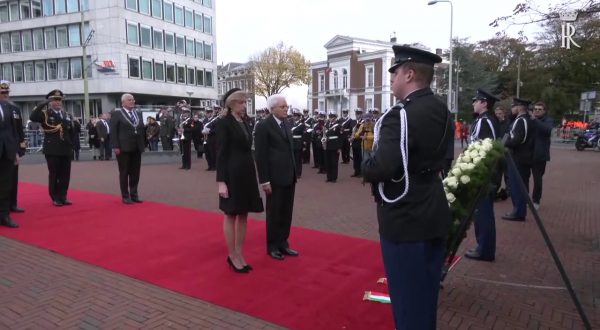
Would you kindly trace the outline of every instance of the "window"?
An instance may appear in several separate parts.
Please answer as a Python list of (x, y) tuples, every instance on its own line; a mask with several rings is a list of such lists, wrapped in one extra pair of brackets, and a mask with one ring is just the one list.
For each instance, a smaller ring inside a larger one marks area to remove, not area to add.
[(163, 33), (163, 31), (158, 29), (153, 29), (153, 44), (155, 49), (164, 50)]
[(213, 87), (213, 76), (212, 71), (205, 70), (205, 83), (206, 87)]
[(57, 48), (61, 48), (68, 47), (68, 38), (67, 27), (65, 26), (61, 26), (56, 28), (57, 42)]
[(195, 41), (195, 53), (197, 58), (203, 59), (203, 53), (204, 55), (203, 46), (203, 42), (201, 41)]
[(62, 14), (66, 13), (66, 7), (65, 0), (54, 0), (55, 14)]
[(139, 12), (143, 14), (150, 15), (150, 0), (139, 0)]
[(2, 79), (11, 82), (13, 81), (12, 67), (11, 63), (4, 63), (6, 64), (2, 64)]
[(42, 29), (37, 29), (33, 30), (33, 46), (35, 50), (40, 50), (44, 49), (44, 33)]
[(73, 58), (70, 60), (71, 68), (71, 79), (82, 79), (83, 77), (82, 63), (82, 59), (80, 58)]
[(195, 13), (195, 16), (194, 29), (198, 31), (203, 31), (203, 18), (201, 13)]
[(33, 50), (33, 46), (32, 35), (31, 30), (25, 30), (21, 32), (22, 39), (23, 51), (29, 51)]
[(323, 92), (325, 89), (325, 77), (324, 72), (319, 72), (319, 87), (318, 91), (321, 92)]
[(347, 89), (348, 87), (348, 74), (347, 69), (343, 69), (342, 72), (342, 87), (343, 89)]
[(167, 82), (175, 82), (175, 65), (173, 64), (166, 64), (166, 78)]
[(185, 37), (176, 35), (176, 53), (179, 54), (185, 55), (185, 43), (184, 38)]
[(194, 57), (195, 56), (195, 52), (194, 41), (193, 39), (186, 38), (186, 56)]
[(152, 3), (152, 16), (157, 18), (162, 19), (162, 13), (163, 7), (162, 0), (152, 0), (151, 5)]
[(35, 80), (34, 67), (34, 63), (32, 62), (25, 62), (24, 65), (24, 81), (28, 82), (33, 81)]
[(127, 43), (130, 44), (135, 45), (139, 45), (138, 28), (138, 27), (137, 23), (128, 22), (127, 25)]
[(58, 80), (65, 80), (69, 79), (69, 60), (67, 59), (59, 59), (58, 62)]
[(204, 43), (204, 59), (208, 61), (212, 61), (212, 45), (210, 44)]
[(89, 0), (80, 0), (80, 3), (81, 11), (85, 11), (89, 10)]
[(13, 66), (13, 72), (14, 82), (23, 82), (24, 78), (23, 73), (23, 63), (14, 63)]
[(0, 33), (0, 49), (1, 53), (10, 53), (11, 51), (10, 44), (10, 34), (6, 33), (2, 33), (1, 35)]
[(240, 83), (240, 89), (245, 90), (246, 90), (245, 82), (246, 82), (245, 80), (241, 80)]
[(196, 69), (196, 82), (198, 86), (203, 86), (204, 84), (204, 70), (202, 69)]
[(185, 11), (185, 26), (189, 28), (194, 28), (194, 23), (193, 18), (194, 20), (194, 14), (192, 10), (186, 8)]
[(211, 34), (212, 34), (212, 17), (204, 15), (204, 33)]
[(136, 78), (140, 78), (140, 62), (139, 58), (129, 57), (129, 61), (128, 59), (129, 65), (129, 77)]
[(56, 48), (56, 37), (54, 28), (46, 28), (45, 30), (44, 28), (45, 42), (45, 48), (48, 49), (52, 49)]
[(8, 22), (9, 20), (9, 9), (7, 4), (5, 3), (1, 4), (0, 5), (0, 23)]
[(152, 80), (153, 78), (153, 65), (151, 60), (142, 59), (142, 79), (147, 79)]
[(169, 52), (175, 52), (174, 41), (174, 35), (173, 33), (165, 32), (165, 50)]
[(126, 8), (134, 11), (138, 11), (137, 2), (137, 0), (126, 0)]
[(140, 34), (141, 46), (151, 48), (152, 46), (152, 35), (150, 26), (140, 25)]
[(186, 71), (185, 66), (176, 65), (177, 71), (177, 83), (180, 83), (185, 84), (186, 82)]
[(207, 7), (212, 8), (212, 0), (202, 0), (202, 4)]
[(340, 87), (339, 86), (338, 81), (339, 81), (338, 76), (338, 72), (339, 71), (335, 70), (333, 72), (333, 89), (336, 90)]
[(187, 83), (190, 85), (194, 85), (195, 83), (195, 69), (193, 68), (189, 68), (188, 66), (187, 71)]
[(70, 13), (77, 12), (79, 11), (79, 7), (78, 0), (67, 0), (67, 12)]
[(371, 98), (367, 98), (366, 97), (365, 102), (366, 109), (373, 109), (373, 99)]
[(46, 76), (46, 66), (44, 61), (39, 61), (35, 62), (35, 80), (38, 81), (44, 81)]
[(163, 81), (165, 80), (164, 63), (160, 62), (155, 62), (154, 65), (154, 79), (157, 81)]
[(31, 18), (31, 11), (30, 4), (29, 0), (25, 1), (21, 0), (20, 3), (21, 20)]
[(51, 16), (55, 13), (54, 12), (53, 0), (42, 0), (42, 6), (43, 16)]
[(21, 43), (21, 37), (19, 32), (12, 32), (11, 35), (11, 40), (12, 52), (19, 52), (22, 50)]
[(173, 22), (173, 3), (170, 1), (164, 0), (163, 5), (164, 16), (164, 20), (169, 22)]
[(184, 18), (183, 7), (175, 5), (174, 7), (175, 19), (175, 24), (179, 25), (184, 26)]
[[(19, 20), (19, 6), (17, 2), (13, 2), (9, 4), (10, 17), (10, 21), (15, 21)], [(15, 80), (16, 82), (16, 79)]]
[(58, 79), (57, 78), (57, 62), (54, 60), (50, 61), (47, 61), (46, 65), (47, 69), (47, 78), (49, 81)]
[(41, 0), (33, 0), (31, 1), (32, 11), (32, 17), (34, 18), (41, 17), (42, 15), (42, 9)]
[(68, 26), (69, 38), (69, 46), (73, 47), (77, 46), (81, 46), (80, 24), (72, 24)]
[(373, 88), (374, 86), (374, 69), (372, 65), (366, 67), (366, 87), (369, 88)]

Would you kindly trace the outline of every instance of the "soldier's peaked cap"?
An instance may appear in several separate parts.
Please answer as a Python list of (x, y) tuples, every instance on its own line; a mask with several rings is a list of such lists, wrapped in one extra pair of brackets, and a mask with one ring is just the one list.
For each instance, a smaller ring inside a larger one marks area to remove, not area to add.
[(473, 97), (472, 101), (480, 100), (484, 100), (488, 102), (488, 103), (492, 103), (492, 104), (500, 100), (496, 97), (482, 89), (477, 89), (476, 95), (477, 96)]
[(393, 74), (397, 67), (405, 63), (410, 62), (420, 63), (429, 65), (433, 67), (435, 63), (439, 63), (442, 61), (441, 57), (433, 53), (423, 50), (406, 46), (393, 45), (394, 56), (395, 56), (393, 65), (387, 70)]
[(517, 98), (513, 98), (513, 101), (512, 106), (515, 106), (522, 105), (526, 107), (528, 107), (531, 103), (531, 101), (524, 99)]
[(60, 99), (64, 98), (64, 94), (61, 90), (57, 89), (55, 89), (51, 91), (46, 95), (46, 99)]

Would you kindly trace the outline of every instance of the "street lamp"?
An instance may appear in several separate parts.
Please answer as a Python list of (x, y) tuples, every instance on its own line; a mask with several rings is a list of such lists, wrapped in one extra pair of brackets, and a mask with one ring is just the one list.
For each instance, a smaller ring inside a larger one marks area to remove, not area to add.
[[(447, 105), (451, 112), (452, 110), (452, 88), (453, 54), (453, 50), (452, 45), (453, 35), (452, 31), (453, 25), (453, 6), (451, 0), (433, 0), (428, 2), (428, 5), (434, 5), (438, 3), (445, 2), (450, 4), (451, 11), (450, 20), (450, 33), (449, 56), (449, 84), (448, 88)], [(455, 112), (455, 121), (457, 120), (457, 116), (458, 108)]]

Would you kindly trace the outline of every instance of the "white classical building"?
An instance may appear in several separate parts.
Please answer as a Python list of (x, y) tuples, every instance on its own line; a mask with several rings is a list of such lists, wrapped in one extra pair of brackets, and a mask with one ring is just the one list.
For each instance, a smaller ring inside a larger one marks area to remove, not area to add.
[[(11, 99), (23, 108), (24, 116), (53, 89), (60, 89), (66, 94), (65, 105), (76, 117), (85, 119), (92, 115), (110, 111), (120, 105), (120, 95), (127, 92), (135, 95), (137, 105), (172, 104), (181, 99), (191, 100), (193, 105), (202, 106), (210, 105), (217, 99), (216, 78), (217, 69), (216, 58), (215, 0), (0, 0), (0, 79), (11, 81)], [(83, 63), (87, 62), (88, 87), (90, 102), (90, 114), (83, 113), (84, 86)], [(87, 61), (83, 61), (84, 43)]]

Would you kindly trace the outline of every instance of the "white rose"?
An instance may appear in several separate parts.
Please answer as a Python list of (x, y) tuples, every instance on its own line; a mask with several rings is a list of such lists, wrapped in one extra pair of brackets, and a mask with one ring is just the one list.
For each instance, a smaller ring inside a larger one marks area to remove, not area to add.
[(447, 186), (453, 189), (457, 188), (458, 184), (458, 180), (454, 177), (452, 177), (448, 179)]
[(485, 150), (481, 149), (479, 152), (479, 156), (483, 158), (484, 157), (486, 156), (487, 152)]
[(481, 160), (483, 158), (479, 157), (475, 157), (473, 160), (474, 165), (475, 164), (478, 164)]
[(476, 166), (472, 163), (466, 165), (468, 165), (468, 170), (473, 170), (475, 167)]
[(455, 166), (451, 171), (451, 172), (454, 176), (459, 177), (461, 175), (461, 171), (459, 167)]
[(470, 165), (466, 163), (462, 163), (460, 164), (459, 164), (461, 171), (464, 172), (469, 170), (469, 166), (467, 165)]
[(466, 155), (463, 157), (463, 161), (466, 163), (470, 163), (472, 162), (472, 158), (468, 155)]
[(469, 182), (470, 182), (470, 177), (466, 175), (464, 175), (460, 177), (460, 179), (461, 183), (466, 184)]
[(446, 197), (449, 203), (453, 203), (456, 199), (456, 198), (452, 193), (448, 193), (447, 192)]
[(475, 158), (479, 156), (479, 154), (477, 150), (472, 150), (474, 151), (471, 151), (469, 155), (471, 158)]

